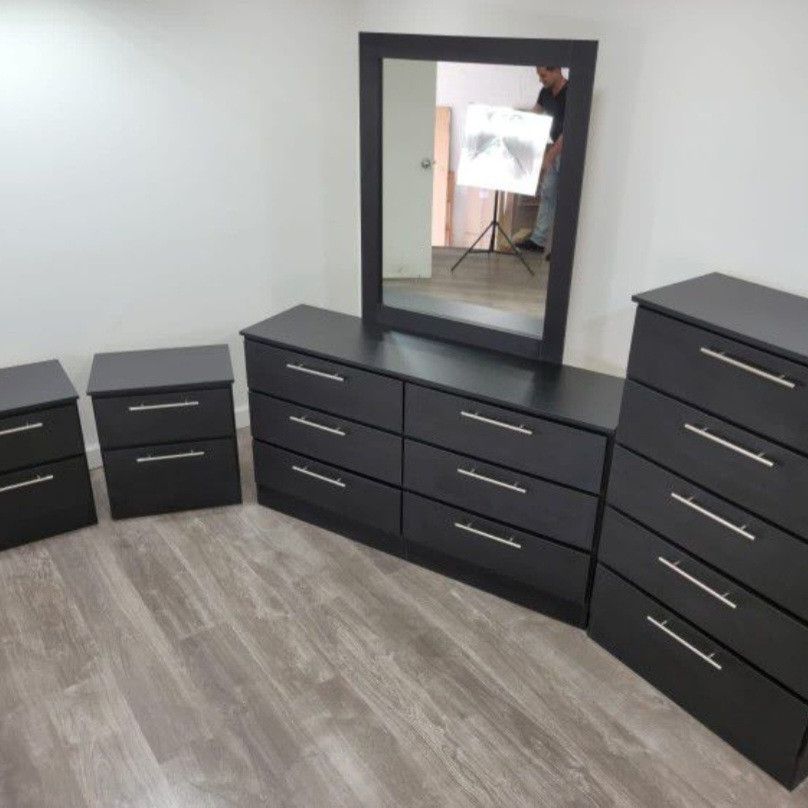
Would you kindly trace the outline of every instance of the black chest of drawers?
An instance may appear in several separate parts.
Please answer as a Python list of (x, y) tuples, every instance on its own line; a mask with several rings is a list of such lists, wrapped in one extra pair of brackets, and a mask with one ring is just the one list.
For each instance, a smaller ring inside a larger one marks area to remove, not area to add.
[(625, 392), (610, 477), (589, 628), (590, 635), (787, 787), (795, 787), (808, 772), (808, 305), (808, 300), (716, 274), (640, 295)]
[(244, 330), (258, 501), (581, 625), (586, 619), (593, 553), (600, 520), (604, 474), (622, 391), (622, 379), (572, 368), (551, 366), (396, 332), (380, 332), (367, 328), (358, 318), (301, 305)]
[(97, 354), (94, 358), (88, 390), (92, 397), (113, 519), (242, 502), (232, 395), (233, 376), (228, 349), (224, 344), (198, 347)]
[(56, 360), (0, 369), (0, 549), (83, 527), (97, 522), (80, 422), (76, 404), (77, 394), (60, 364)]

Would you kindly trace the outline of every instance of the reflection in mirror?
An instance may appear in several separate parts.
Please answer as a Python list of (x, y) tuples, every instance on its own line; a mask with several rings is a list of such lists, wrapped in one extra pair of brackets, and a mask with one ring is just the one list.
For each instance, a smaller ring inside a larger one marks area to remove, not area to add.
[(562, 159), (564, 117), (569, 70), (559, 66), (498, 65), (384, 58), (382, 117), (382, 254), (383, 304), (541, 338), (552, 247), (557, 191)]

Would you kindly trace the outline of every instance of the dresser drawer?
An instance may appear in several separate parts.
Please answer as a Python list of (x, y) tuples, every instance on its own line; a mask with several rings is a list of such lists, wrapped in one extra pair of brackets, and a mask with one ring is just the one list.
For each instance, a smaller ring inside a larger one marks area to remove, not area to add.
[(678, 548), (615, 511), (608, 508), (601, 536), (599, 559), (657, 599), (804, 698), (808, 700), (808, 627), (772, 606), (731, 580), (713, 570)]
[(335, 467), (258, 441), (254, 441), (254, 454), (257, 486), (268, 488), (322, 509), (336, 513), (347, 519), (370, 526), (397, 536), (400, 532), (401, 490), (362, 477)]
[(92, 400), (101, 448), (106, 449), (150, 445), (182, 441), (226, 437), (234, 434), (234, 422), (231, 387), (214, 389), (192, 389), (179, 392), (117, 397), (97, 397)]
[(662, 391), (670, 393), (703, 409), (804, 452), (808, 453), (808, 367), (650, 311), (641, 308), (637, 314), (628, 371), (629, 377)]
[(251, 426), (253, 437), (314, 458), (396, 485), (401, 485), (402, 437), (295, 404), (291, 404), (256, 392), (250, 392)]
[(235, 440), (230, 438), (104, 451), (103, 457), (112, 517), (120, 518), (239, 503), (241, 499), (240, 482)]
[(312, 407), (395, 432), (401, 432), (403, 416), (403, 383), (384, 376), (313, 357), (247, 340), (245, 344), (248, 385), (250, 389)]
[(29, 541), (76, 529), (96, 522), (96, 513), (87, 466), (86, 457), (82, 456), (4, 474), (0, 478), (0, 548), (6, 548)]
[(616, 447), (613, 456), (608, 493), (609, 503), (692, 553), (807, 621), (808, 617), (808, 544), (693, 484), (620, 447)]
[(588, 554), (546, 540), (411, 493), (405, 492), (404, 497), (404, 535), (408, 542), (424, 546), (532, 587), (558, 599), (580, 604), (585, 598), (590, 558)]
[(458, 454), (424, 445), (407, 439), (405, 443), (404, 486), (410, 490), (460, 507), (481, 515), (585, 549), (591, 548), (598, 501), (596, 497)]
[(0, 473), (11, 470), (85, 453), (76, 405), (72, 403), (68, 405), (0, 418)]
[(606, 437), (453, 395), (414, 385), (407, 384), (405, 399), (405, 435), (432, 444), (463, 452), (479, 458), (596, 493), (600, 490), (606, 447)]
[(589, 631), (592, 638), (782, 783), (791, 787), (795, 778), (795, 768), (808, 725), (808, 708), (804, 702), (786, 691), (673, 613), (599, 565), (592, 598)]
[(803, 536), (808, 533), (808, 459), (705, 413), (629, 381), (626, 387), (618, 433), (618, 441), (633, 450), (774, 522)]

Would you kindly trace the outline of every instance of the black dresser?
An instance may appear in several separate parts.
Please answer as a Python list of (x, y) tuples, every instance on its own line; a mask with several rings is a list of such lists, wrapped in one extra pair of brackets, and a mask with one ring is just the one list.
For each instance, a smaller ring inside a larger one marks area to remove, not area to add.
[(113, 519), (239, 503), (241, 494), (232, 394), (233, 374), (227, 345), (97, 354), (93, 362), (88, 390), (92, 398)]
[(77, 394), (59, 362), (49, 361), (0, 369), (0, 549), (83, 527), (97, 522), (82, 433), (76, 404)]
[(244, 330), (258, 501), (432, 567), (579, 625), (586, 619), (593, 553), (600, 521), (604, 473), (623, 388), (622, 379), (569, 367), (554, 366), (397, 332), (372, 330), (358, 318), (301, 305)]
[(639, 304), (613, 461), (588, 633), (596, 640), (782, 783), (795, 788), (808, 769), (808, 300), (714, 273), (635, 297)]

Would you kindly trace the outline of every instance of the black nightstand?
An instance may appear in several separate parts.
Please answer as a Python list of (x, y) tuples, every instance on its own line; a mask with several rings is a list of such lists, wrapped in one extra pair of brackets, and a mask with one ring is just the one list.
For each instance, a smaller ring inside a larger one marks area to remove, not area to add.
[(233, 374), (227, 345), (97, 354), (94, 359), (87, 393), (92, 397), (113, 519), (240, 503), (241, 492), (232, 395)]

